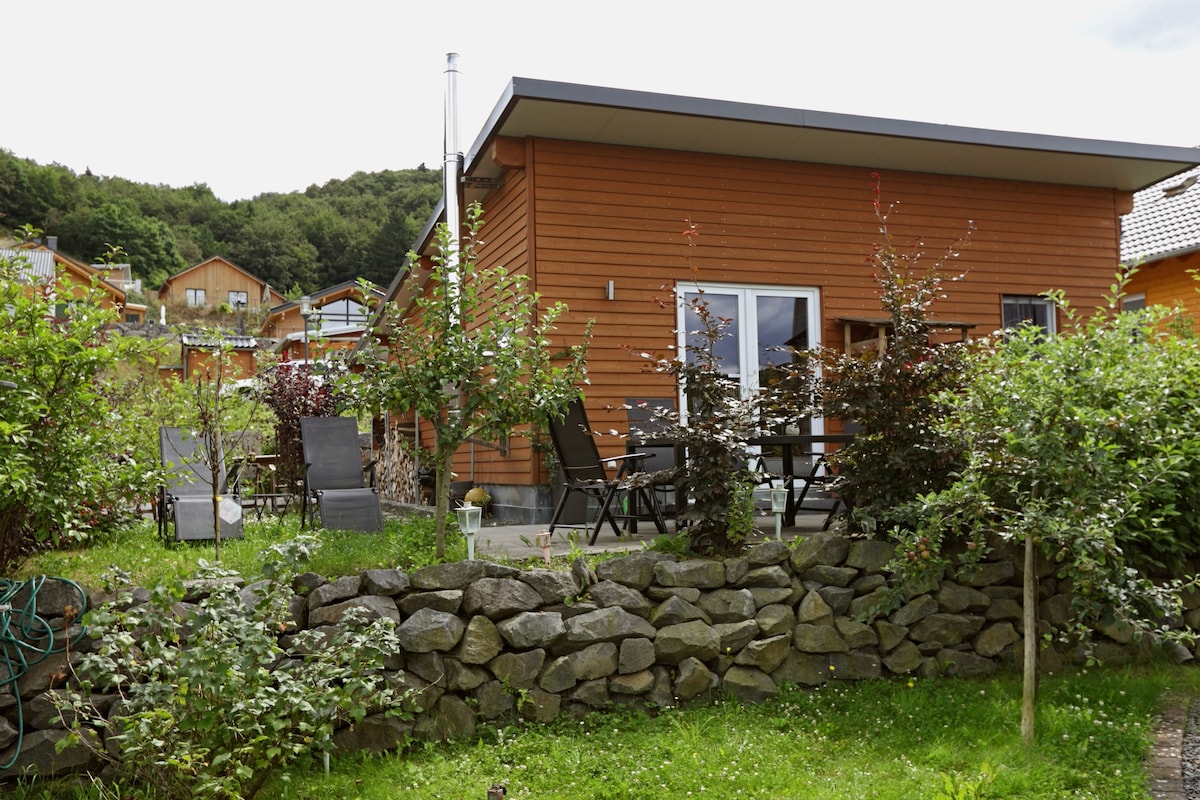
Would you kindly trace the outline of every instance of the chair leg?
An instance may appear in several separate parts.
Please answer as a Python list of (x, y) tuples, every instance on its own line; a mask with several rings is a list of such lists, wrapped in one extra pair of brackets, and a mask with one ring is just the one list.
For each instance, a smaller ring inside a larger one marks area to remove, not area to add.
[(589, 539), (589, 546), (593, 546), (597, 540), (599, 531), (606, 519), (609, 522), (619, 539), (621, 532), (613, 516), (610, 509), (619, 488), (614, 483), (606, 492), (603, 498), (599, 514)]
[(828, 530), (841, 504), (841, 499), (835, 499), (832, 507), (826, 517), (825, 521), (824, 521), (822, 530)]
[(667, 535), (664, 517), (661, 508), (658, 503), (654, 489), (651, 487), (639, 489), (646, 497), (648, 506), (650, 507), (656, 529), (660, 535)]
[(568, 499), (572, 492), (572, 487), (568, 484), (563, 484), (563, 491), (557, 504), (553, 515), (547, 530), (553, 532), (561, 516), (565, 509)]

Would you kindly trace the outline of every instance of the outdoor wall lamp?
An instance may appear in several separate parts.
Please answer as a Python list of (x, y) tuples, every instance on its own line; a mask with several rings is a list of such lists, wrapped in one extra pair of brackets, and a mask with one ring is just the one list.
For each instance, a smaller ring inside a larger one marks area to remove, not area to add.
[(309, 359), (309, 352), (308, 348), (309, 336), (308, 332), (310, 319), (313, 315), (312, 301), (310, 296), (304, 294), (299, 301), (299, 313), (304, 321), (304, 361), (307, 367)]
[(460, 507), (455, 510), (458, 518), (459, 529), (467, 538), (468, 560), (475, 560), (475, 537), (481, 525), (482, 507), (476, 506), (468, 500)]
[(788, 494), (787, 485), (791, 478), (787, 478), (778, 486), (772, 485), (770, 489), (770, 494), (771, 510), (775, 517), (776, 541), (782, 541), (782, 517), (785, 511)]

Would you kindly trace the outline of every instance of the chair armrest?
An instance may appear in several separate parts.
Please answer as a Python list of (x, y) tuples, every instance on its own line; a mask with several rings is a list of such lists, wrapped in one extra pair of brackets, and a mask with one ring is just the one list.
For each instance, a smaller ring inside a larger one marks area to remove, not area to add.
[(635, 452), (617, 456), (600, 458), (600, 463), (611, 463), (630, 460), (640, 460), (648, 458), (652, 458), (656, 455), (652, 453), (646, 453)]
[(601, 464), (608, 464), (617, 462), (621, 462), (617, 472), (618, 478), (640, 471), (642, 462), (649, 458), (653, 458), (656, 454), (650, 453), (633, 452), (619, 456), (609, 457), (600, 459)]

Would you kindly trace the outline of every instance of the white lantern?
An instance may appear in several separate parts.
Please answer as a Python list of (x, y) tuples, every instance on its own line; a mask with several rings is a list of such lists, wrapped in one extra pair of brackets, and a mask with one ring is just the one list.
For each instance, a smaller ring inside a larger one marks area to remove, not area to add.
[(481, 525), (482, 508), (468, 501), (456, 510), (460, 531), (467, 537), (468, 560), (474, 560), (475, 556), (474, 547), (474, 538)]
[(777, 541), (782, 541), (782, 516), (786, 509), (786, 505), (789, 493), (786, 485), (771, 485), (770, 492), (771, 511), (775, 515), (776, 527), (776, 537)]

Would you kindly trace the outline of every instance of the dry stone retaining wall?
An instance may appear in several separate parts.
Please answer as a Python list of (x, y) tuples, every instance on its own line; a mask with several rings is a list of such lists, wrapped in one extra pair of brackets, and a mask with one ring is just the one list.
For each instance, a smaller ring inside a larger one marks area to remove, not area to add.
[[(479, 560), (437, 565), (411, 572), (378, 569), (329, 581), (312, 573), (298, 578), (292, 610), (296, 627), (334, 627), (351, 607), (394, 620), (402, 647), (386, 665), (399, 686), (410, 691), (411, 720), (379, 715), (336, 735), (339, 748), (379, 751), (398, 747), (410, 736), (433, 738), (473, 737), (476, 726), (513, 715), (544, 722), (565, 714), (574, 717), (619, 703), (661, 708), (724, 694), (754, 703), (774, 696), (781, 682), (814, 686), (833, 680), (859, 680), (909, 674), (979, 676), (1018, 662), (1022, 641), (1019, 560), (1004, 552), (967, 573), (950, 574), (897, 609), (882, 613), (893, 545), (821, 533), (794, 543), (768, 542), (724, 561), (683, 559), (646, 551), (601, 563), (593, 573), (580, 559), (570, 572), (515, 568)], [(34, 667), (16, 683), (24, 713), (24, 746), (10, 776), (33, 764), (44, 774), (92, 767), (84, 747), (54, 753), (54, 743), (64, 735), (46, 692), (64, 679), (66, 656), (57, 655)], [(1048, 572), (1040, 579), (1043, 625), (1065, 622), (1071, 601)], [(0, 764), (12, 758), (17, 736), (16, 698), (0, 693)], [(1118, 631), (1108, 631), (1098, 646), (1106, 659), (1126, 659), (1131, 654)], [(1055, 668), (1068, 656), (1045, 649), (1043, 668)], [(70, 604), (70, 598), (38, 597), (48, 610)], [(1200, 609), (1191, 607), (1186, 622), (1200, 623)]]

